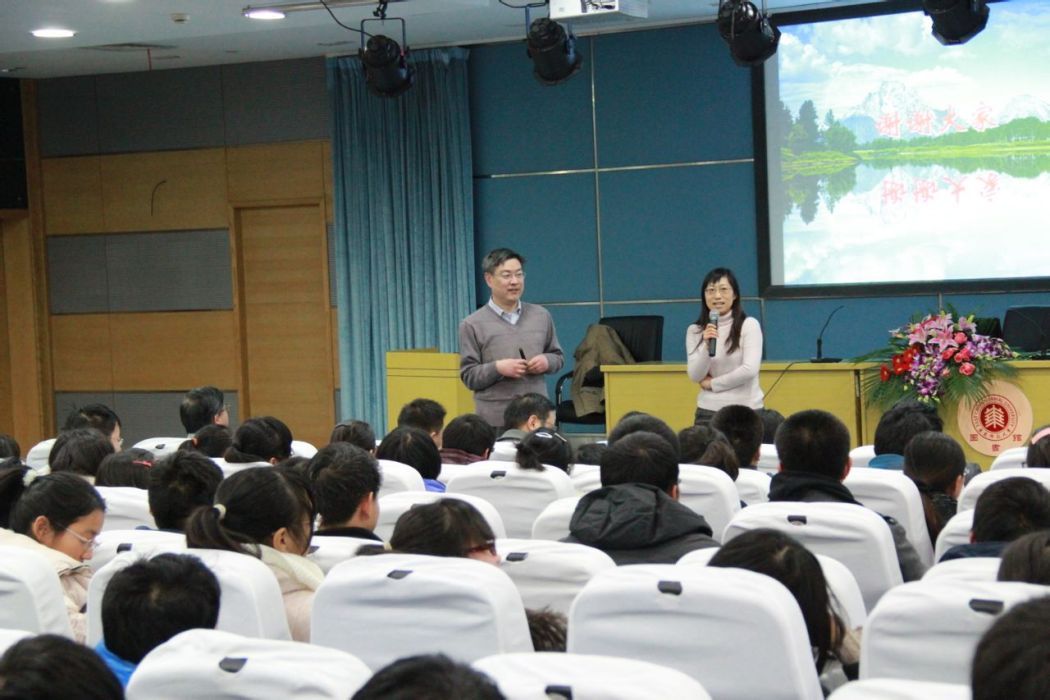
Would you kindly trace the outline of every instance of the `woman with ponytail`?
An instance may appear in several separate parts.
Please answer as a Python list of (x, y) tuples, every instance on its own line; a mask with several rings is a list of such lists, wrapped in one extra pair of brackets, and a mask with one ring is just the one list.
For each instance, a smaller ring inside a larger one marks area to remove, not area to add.
[(274, 573), (281, 588), (290, 630), (294, 640), (308, 642), (310, 638), (310, 616), (314, 593), (324, 578), (323, 570), (305, 556), (311, 541), (316, 510), (308, 481), (294, 470), (280, 468), (254, 467), (233, 474), (221, 483), (216, 493), (214, 506), (200, 508), (188, 518), (185, 529), (188, 547), (218, 549), (243, 553), (260, 558)]
[(922, 499), (926, 522), (931, 542), (936, 542), (937, 536), (947, 522), (957, 511), (957, 499), (962, 489), (966, 464), (965, 456), (961, 447), (952, 437), (940, 432), (926, 431), (914, 436), (904, 448), (904, 474), (913, 480), (918, 488)]
[(238, 427), (233, 437), (232, 444), (226, 452), (225, 457), (226, 461), (232, 463), (244, 463), (267, 462), (273, 465), (291, 456), (292, 433), (285, 423), (273, 416), (263, 416), (247, 420)]
[(551, 429), (542, 428), (528, 434), (519, 442), (515, 460), (520, 467), (531, 470), (542, 471), (545, 465), (556, 467), (567, 472), (573, 460), (573, 451), (566, 438)]

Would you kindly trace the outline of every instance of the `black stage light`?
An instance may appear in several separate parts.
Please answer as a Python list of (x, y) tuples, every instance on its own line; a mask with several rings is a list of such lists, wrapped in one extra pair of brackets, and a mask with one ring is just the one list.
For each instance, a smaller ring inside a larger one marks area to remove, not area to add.
[(383, 35), (373, 35), (368, 40), (365, 48), (360, 51), (360, 56), (365, 68), (367, 88), (376, 96), (395, 97), (406, 91), (413, 84), (414, 68), (407, 63), (405, 53), (396, 41)]
[(717, 24), (720, 34), (729, 46), (732, 57), (737, 64), (743, 66), (754, 66), (760, 64), (775, 54), (781, 33), (779, 29), (770, 21), (768, 14), (760, 12), (754, 4), (747, 0), (720, 0), (717, 19)]
[(990, 12), (985, 0), (923, 0), (924, 13), (931, 17), (933, 23), (932, 34), (942, 45), (955, 45), (965, 43), (982, 31), (986, 26)]
[(539, 81), (552, 86), (569, 78), (579, 70), (582, 64), (582, 56), (575, 50), (576, 38), (571, 33), (567, 33), (561, 25), (548, 18), (538, 18), (531, 23), (527, 37), (527, 52), (534, 65), (534, 74)]

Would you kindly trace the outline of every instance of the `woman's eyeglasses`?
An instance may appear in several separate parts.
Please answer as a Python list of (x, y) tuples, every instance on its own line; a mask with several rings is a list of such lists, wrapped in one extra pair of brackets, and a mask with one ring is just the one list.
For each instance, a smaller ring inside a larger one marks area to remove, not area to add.
[(495, 540), (486, 540), (485, 543), (471, 547), (465, 550), (464, 555), (467, 556), (474, 554), (487, 552), (493, 555), (497, 555), (497, 552)]

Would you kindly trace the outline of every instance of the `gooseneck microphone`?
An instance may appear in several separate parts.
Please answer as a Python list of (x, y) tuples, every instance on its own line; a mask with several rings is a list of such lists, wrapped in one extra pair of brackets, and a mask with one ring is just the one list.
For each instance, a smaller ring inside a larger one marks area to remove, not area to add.
[[(708, 341), (708, 351), (709, 357), (714, 357), (716, 353), (717, 338), (710, 338)], [(719, 314), (717, 310), (712, 309), (709, 313), (709, 322), (717, 327), (719, 319)]]
[(841, 362), (841, 358), (824, 358), (822, 352), (822, 343), (823, 335), (827, 328), (831, 320), (838, 311), (844, 308), (844, 305), (840, 305), (833, 310), (828, 316), (818, 336), (816, 343), (817, 350), (815, 358), (811, 358), (811, 363), (832, 363)]

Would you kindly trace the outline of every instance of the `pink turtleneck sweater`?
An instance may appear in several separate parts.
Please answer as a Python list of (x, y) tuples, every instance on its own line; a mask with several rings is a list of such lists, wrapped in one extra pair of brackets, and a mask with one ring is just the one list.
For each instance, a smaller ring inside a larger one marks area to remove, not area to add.
[(706, 343), (701, 343), (702, 327), (695, 324), (689, 325), (686, 336), (687, 370), (690, 379), (698, 383), (710, 374), (712, 378), (710, 391), (701, 390), (696, 403), (699, 408), (715, 411), (727, 405), (743, 405), (756, 409), (763, 407), (763, 395), (758, 378), (762, 355), (763, 338), (760, 325), (754, 317), (746, 318), (742, 326), (739, 347), (727, 355), (728, 340), (733, 318), (732, 314), (720, 318), (718, 324), (718, 339), (715, 357), (709, 357)]

